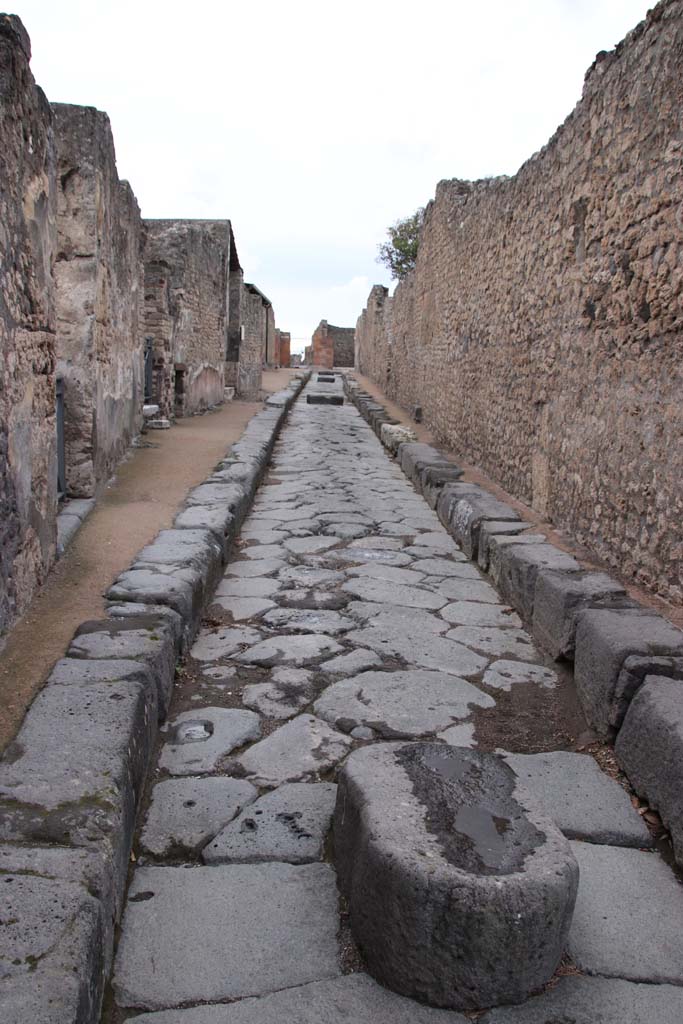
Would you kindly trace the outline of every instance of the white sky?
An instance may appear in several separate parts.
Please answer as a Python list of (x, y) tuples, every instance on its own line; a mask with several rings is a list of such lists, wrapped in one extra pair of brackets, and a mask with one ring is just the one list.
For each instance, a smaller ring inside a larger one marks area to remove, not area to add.
[(510, 173), (545, 143), (580, 98), (584, 74), (599, 50), (610, 49), (645, 16), (649, 0), (449, 0), (348, 0), (334, 5), (324, 0), (196, 0), (192, 3), (164, 0), (16, 0), (5, 9), (20, 15), (32, 39), (34, 75), (51, 100), (95, 106), (108, 112), (112, 121), (120, 176), (130, 180), (145, 217), (230, 217), (246, 279), (253, 281), (273, 300), (278, 326), (292, 331), (294, 351), (302, 349), (320, 319), (353, 327), (373, 283), (389, 283), (388, 274), (374, 261), (388, 224), (427, 203), (439, 179)]

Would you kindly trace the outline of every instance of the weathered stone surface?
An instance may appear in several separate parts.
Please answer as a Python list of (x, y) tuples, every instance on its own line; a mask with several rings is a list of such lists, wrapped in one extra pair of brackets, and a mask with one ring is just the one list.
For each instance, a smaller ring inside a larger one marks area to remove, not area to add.
[(343, 590), (365, 601), (373, 601), (381, 604), (388, 603), (414, 608), (432, 609), (436, 610), (443, 607), (447, 602), (447, 598), (433, 591), (405, 585), (400, 583), (371, 578), (369, 579), (351, 579), (342, 586)]
[(446, 638), (493, 656), (500, 657), (507, 655), (522, 659), (526, 659), (539, 656), (527, 633), (520, 629), (502, 629), (494, 627), (460, 626), (446, 632)]
[(473, 723), (465, 722), (450, 727), (437, 735), (437, 738), (441, 739), (450, 745), (458, 747), (476, 748), (475, 731), (475, 727)]
[(246, 707), (251, 708), (270, 718), (281, 719), (291, 718), (311, 701), (316, 691), (311, 672), (302, 668), (274, 668), (268, 682), (250, 684), (243, 689), (242, 700)]
[(490, 545), (492, 537), (513, 536), (521, 534), (530, 527), (528, 522), (488, 521), (483, 521), (480, 527), (477, 562), (481, 570), (487, 572), (489, 568), (490, 558)]
[(351, 746), (351, 740), (342, 733), (332, 729), (323, 721), (311, 715), (301, 714), (252, 746), (240, 757), (238, 763), (252, 782), (259, 787), (273, 788), (283, 783), (317, 779), (321, 773), (332, 767), (345, 756)]
[(162, 620), (149, 616), (137, 618), (96, 620), (81, 624), (67, 651), (67, 658), (101, 660), (138, 660), (145, 666), (154, 682), (157, 692), (158, 707), (160, 718), (165, 717), (168, 707), (175, 674), (175, 639), (171, 628)]
[[(414, 569), (420, 572), (439, 577), (448, 577), (452, 576), (459, 577), (461, 574), (461, 567), (456, 560), (450, 560), (456, 557), (451, 555), (449, 559), (442, 557), (438, 558), (434, 557), (422, 557), (423, 549), (414, 550), (410, 552), (418, 556), (413, 565)], [(475, 576), (479, 577), (475, 570)]]
[(267, 576), (282, 568), (285, 563), (284, 559), (264, 559), (259, 561), (250, 560), (231, 562), (226, 569), (226, 577), (236, 577), (243, 578)]
[(258, 865), (235, 865), (191, 868), (149, 867), (137, 869), (133, 878), (113, 982), (119, 1005), (155, 1009), (191, 1002), (238, 999), (339, 976), (337, 941), (337, 897), (333, 870), (323, 863), (300, 866), (273, 863)]
[(553, 658), (574, 658), (577, 613), (586, 608), (617, 606), (625, 602), (626, 593), (622, 586), (604, 573), (566, 573), (542, 569), (537, 578), (532, 630), (535, 638)]
[(382, 443), (392, 454), (396, 454), (400, 444), (405, 444), (417, 442), (416, 434), (409, 428), (399, 425), (383, 423), (380, 432), (380, 438)]
[(279, 580), (267, 577), (247, 578), (241, 579), (228, 576), (221, 581), (216, 591), (216, 597), (237, 598), (270, 598), (278, 592), (282, 585)]
[(615, 846), (647, 847), (654, 845), (650, 834), (642, 819), (634, 809), (627, 793), (617, 782), (602, 772), (591, 756), (563, 751), (531, 755), (506, 754), (505, 759), (517, 776), (521, 784), (532, 793), (545, 814), (553, 820), (568, 838)]
[(336, 798), (336, 785), (328, 783), (290, 783), (282, 786), (256, 801), (225, 828), (203, 850), (202, 858), (206, 864), (224, 863), (280, 861), (297, 864), (320, 860), (322, 856), (324, 838), (330, 826)]
[(263, 598), (244, 598), (216, 596), (213, 603), (218, 605), (230, 614), (234, 621), (245, 621), (262, 616), (264, 612), (275, 607), (275, 603), (269, 599)]
[(284, 608), (294, 608), (314, 610), (334, 610), (343, 609), (349, 600), (348, 596), (339, 591), (292, 589), (287, 589), (277, 595), (278, 604)]
[(616, 740), (615, 750), (618, 761), (637, 793), (646, 798), (651, 806), (657, 810), (670, 831), (676, 860), (683, 866), (683, 681), (650, 675), (634, 696)]
[(576, 965), (585, 973), (656, 983), (683, 984), (683, 932), (679, 926), (683, 909), (683, 891), (668, 866), (654, 853), (573, 841), (572, 848), (579, 866), (581, 882), (567, 948)]
[(224, 561), (228, 557), (233, 539), (236, 535), (239, 523), (239, 516), (229, 508), (215, 505), (199, 505), (195, 504), (180, 511), (174, 518), (174, 528), (179, 529), (188, 529), (205, 528), (211, 531), (221, 547)]
[(447, 622), (457, 625), (507, 627), (521, 628), (521, 622), (518, 616), (507, 606), (498, 604), (494, 605), (480, 602), (464, 600), (458, 600), (441, 608), (440, 614)]
[[(185, 1010), (173, 1010), (138, 1016), (139, 1024), (281, 1024), (284, 1020), (301, 1024), (338, 1024), (345, 1019), (354, 1024), (466, 1024), (465, 1018), (456, 1013), (426, 1007), (388, 991), (364, 974), (356, 973), (329, 981), (318, 982), (227, 1005), (197, 1007)], [(678, 1024), (673, 1019), (663, 1018), (661, 1024)], [(624, 1024), (640, 1024), (634, 1019), (624, 1020)]]
[(347, 675), (354, 674), (381, 664), (381, 658), (375, 653), (369, 650), (357, 649), (347, 654), (343, 654), (324, 662), (319, 666), (321, 670), (330, 673)]
[[(430, 615), (436, 625), (425, 625), (422, 620), (416, 620), (417, 610), (395, 608), (384, 611), (381, 606), (368, 604), (370, 622), (364, 628), (348, 633), (346, 639), (360, 646), (369, 647), (384, 656), (402, 657), (410, 664), (459, 676), (476, 676), (486, 668), (488, 660), (461, 644), (437, 635), (448, 624)], [(404, 619), (395, 614), (395, 610), (408, 613)], [(356, 613), (356, 606), (350, 606), (349, 611)], [(372, 608), (376, 611), (372, 618)]]
[(435, 532), (430, 532), (418, 534), (413, 543), (413, 547), (424, 547), (429, 549), (429, 553), (441, 555), (451, 555), (459, 553), (459, 549), (452, 538), (443, 530)]
[(263, 636), (258, 630), (245, 626), (240, 627), (224, 627), (217, 629), (209, 629), (202, 631), (192, 647), (190, 653), (191, 657), (199, 661), (214, 661), (230, 656), (243, 649), (246, 645), (258, 643)]
[(265, 614), (262, 621), (271, 629), (285, 629), (305, 632), (335, 635), (343, 633), (354, 628), (356, 624), (354, 620), (333, 610), (327, 610), (291, 608), (275, 608)]
[(152, 616), (165, 622), (172, 632), (177, 646), (180, 650), (184, 646), (185, 632), (185, 625), (180, 615), (173, 609), (165, 605), (139, 604), (132, 602), (116, 602), (107, 604), (106, 609), (107, 618), (126, 619), (135, 618), (143, 615)]
[(199, 571), (190, 568), (159, 566), (145, 567), (135, 562), (132, 567), (119, 575), (107, 592), (107, 599), (112, 602), (132, 602), (152, 605), (161, 604), (167, 605), (179, 614), (190, 634), (194, 632), (202, 604), (203, 580)]
[(557, 684), (557, 678), (555, 673), (541, 665), (502, 659), (491, 664), (484, 674), (482, 682), (489, 687), (510, 692), (514, 685), (531, 683), (546, 688), (553, 689)]
[[(562, 977), (550, 990), (518, 1007), (497, 1007), (482, 1018), (483, 1024), (573, 1024), (647, 1024), (655, 1021), (659, 1024), (677, 1024), (683, 1017), (683, 989), (675, 986), (637, 984), (621, 980), (583, 977)], [(184, 1021), (181, 1024), (204, 1024), (201, 1019)], [(176, 1024), (170, 1020), (158, 1024)], [(207, 1018), (206, 1024), (212, 1024), (212, 1019)]]
[(342, 680), (328, 687), (314, 705), (314, 713), (347, 733), (357, 726), (368, 726), (387, 738), (414, 738), (433, 735), (470, 716), (474, 707), (493, 707), (495, 700), (471, 684), (455, 676), (421, 670), (392, 672), (364, 672), (350, 679)]
[(140, 839), (141, 849), (158, 857), (196, 852), (257, 797), (257, 790), (247, 781), (227, 778), (184, 778), (160, 781), (153, 787), (150, 805)]
[[(609, 610), (605, 609), (589, 609), (579, 613), (576, 634), (575, 683), (588, 723), (602, 735), (607, 735), (619, 728), (633, 696), (649, 671), (657, 671), (656, 657), (683, 656), (683, 632), (655, 614), (638, 609)], [(629, 673), (625, 664), (629, 656), (639, 656), (638, 673)]]
[(194, 775), (213, 772), (218, 769), (225, 758), (235, 749), (260, 736), (259, 717), (251, 711), (219, 708), (202, 708), (181, 713), (171, 724), (169, 737), (161, 751), (160, 766), (173, 775)]
[(331, 553), (338, 561), (356, 563), (375, 562), (398, 567), (410, 565), (413, 560), (410, 556), (401, 551), (385, 550), (370, 547), (358, 548), (347, 547), (349, 548)]
[(323, 634), (284, 634), (263, 640), (236, 656), (236, 660), (244, 663), (268, 666), (281, 665), (301, 666), (309, 664), (324, 656), (340, 653), (342, 648), (335, 640)]
[(308, 587), (321, 588), (334, 587), (345, 580), (345, 573), (313, 566), (298, 565), (282, 569), (278, 574), (278, 580), (281, 581), (280, 586), (295, 587)]
[[(379, 744), (354, 752), (340, 772), (334, 831), (334, 853), (341, 889), (348, 899), (352, 931), (374, 976), (394, 990), (432, 1004), (470, 1010), (501, 1002), (520, 1002), (550, 978), (563, 952), (578, 884), (578, 871), (567, 841), (553, 825), (519, 800), (513, 772), (497, 757), (438, 744)], [(505, 820), (505, 831), (495, 825), (499, 819)]]
[(490, 569), (491, 575), (504, 600), (511, 604), (527, 622), (532, 622), (535, 604), (536, 581), (539, 573), (543, 568), (559, 570), (568, 573), (579, 572), (581, 567), (574, 558), (548, 543), (521, 543), (518, 537), (515, 542), (506, 545), (492, 544)]
[[(519, 515), (509, 506), (484, 490), (469, 484), (457, 484), (449, 489), (454, 498), (452, 506), (449, 510), (448, 521), (444, 524), (468, 558), (476, 560), (478, 555), (479, 535), (482, 522), (486, 520), (493, 521), (519, 521)], [(461, 489), (465, 492), (460, 497)]]
[(2, 875), (3, 908), (0, 935), (0, 1010), (4, 1024), (21, 1024), (28, 1020), (52, 1023), (60, 1020), (89, 1021), (98, 1019), (105, 979), (104, 960), (99, 954), (106, 929), (105, 920), (106, 911), (84, 886), (67, 880), (41, 877), (29, 874), (10, 872)]
[(466, 579), (450, 577), (436, 584), (435, 589), (439, 592), (453, 601), (480, 602), (488, 604), (500, 604), (500, 596), (495, 589), (483, 579)]

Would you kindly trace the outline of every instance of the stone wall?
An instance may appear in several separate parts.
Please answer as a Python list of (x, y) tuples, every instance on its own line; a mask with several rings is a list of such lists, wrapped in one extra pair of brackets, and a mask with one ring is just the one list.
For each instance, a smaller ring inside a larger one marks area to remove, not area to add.
[(37, 585), (43, 580), (56, 555), (55, 308), (52, 266), (56, 246), (55, 167), (52, 114), (43, 92), (36, 86), (29, 67), (30, 41), (18, 17), (0, 14), (0, 634), (25, 609)]
[(144, 337), (151, 340), (154, 353), (154, 399), (159, 405), (163, 416), (170, 418), (195, 413), (223, 401), (227, 350), (228, 300), (230, 250), (230, 226), (228, 221), (174, 220), (144, 220)]
[(683, 104), (683, 0), (664, 0), (613, 52), (600, 54), (587, 75), (582, 100), (548, 144), (512, 177), (473, 182), (442, 181), (426, 213), (415, 271), (399, 285), (392, 300), (375, 287), (357, 327), (358, 366), (407, 409), (418, 403), (439, 440), (486, 470), (507, 489), (590, 548), (609, 565), (674, 602), (683, 601), (681, 521), (683, 513), (683, 195), (681, 119)]
[(269, 301), (253, 284), (246, 283), (242, 291), (242, 311), (243, 337), (240, 346), (240, 356), (238, 372), (238, 395), (244, 399), (255, 400), (259, 398), (261, 390), (262, 370), (266, 355), (269, 325), (269, 313), (272, 318), (272, 307)]
[(108, 115), (93, 108), (53, 103), (58, 175), (58, 247), (55, 268), (57, 291), (57, 374), (64, 386), (66, 492), (71, 496), (90, 497), (109, 477), (141, 425), (143, 397), (143, 351), (140, 320), (142, 294), (141, 223), (139, 207), (129, 185), (118, 178), (113, 138)]
[(275, 329), (278, 338), (278, 342), (277, 346), (279, 351), (279, 366), (284, 367), (289, 367), (291, 363), (291, 333)]
[(342, 328), (329, 324), (326, 320), (322, 320), (314, 332), (312, 338), (312, 364), (329, 370), (334, 366), (354, 366), (354, 344), (355, 328)]

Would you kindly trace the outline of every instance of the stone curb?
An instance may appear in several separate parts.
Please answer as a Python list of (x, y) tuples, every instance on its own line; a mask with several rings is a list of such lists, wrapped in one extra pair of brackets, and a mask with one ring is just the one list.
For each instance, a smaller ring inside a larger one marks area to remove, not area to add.
[[(437, 448), (416, 441), (392, 446), (382, 425), (394, 422), (381, 405), (349, 375), (344, 376), (344, 391), (420, 493), (436, 511), (440, 520), (464, 553), (489, 575), (504, 599), (521, 615), (534, 639), (554, 658), (573, 662), (576, 687), (588, 722), (599, 734), (613, 741), (617, 734), (616, 754), (636, 791), (653, 802), (672, 831), (677, 861), (683, 866), (683, 804), (675, 794), (683, 791), (683, 762), (671, 752), (680, 749), (682, 728), (665, 728), (662, 714), (663, 700), (639, 700), (631, 715), (629, 708), (648, 677), (657, 676), (660, 690), (666, 678), (678, 681), (680, 686), (669, 686), (666, 700), (672, 722), (683, 722), (683, 632), (661, 616), (628, 597), (623, 587), (606, 573), (584, 570), (578, 561), (529, 529), (516, 512), (477, 484), (457, 482), (463, 472)], [(656, 759), (637, 736), (657, 735), (671, 748), (666, 759)], [(618, 733), (625, 720), (630, 727)]]
[(161, 531), (108, 590), (107, 619), (81, 624), (68, 649), (31, 705), (17, 736), (0, 761), (0, 873), (12, 893), (13, 924), (0, 935), (0, 1018), (4, 1024), (24, 1024), (28, 1016), (63, 1024), (95, 1024), (99, 1021), (103, 990), (111, 963), (115, 927), (122, 909), (137, 811), (157, 739), (159, 721), (167, 717), (178, 656), (188, 647), (219, 580), (232, 543), (263, 476), (284, 419), (309, 377), (305, 374), (266, 401), (210, 477), (190, 492), (171, 529)]

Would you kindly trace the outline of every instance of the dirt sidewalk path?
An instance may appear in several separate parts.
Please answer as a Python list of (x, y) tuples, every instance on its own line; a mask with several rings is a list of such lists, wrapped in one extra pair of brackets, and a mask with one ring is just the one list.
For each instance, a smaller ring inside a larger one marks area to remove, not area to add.
[[(160, 530), (171, 526), (175, 512), (189, 490), (204, 479), (234, 441), (238, 439), (250, 418), (262, 407), (262, 403), (236, 401), (207, 414), (178, 421), (169, 431), (149, 432), (144, 438), (151, 446), (132, 450), (100, 497), (94, 509), (24, 615), (12, 630), (0, 655), (0, 751), (12, 740), (34, 695), (40, 689), (56, 660), (62, 656), (72, 635), (82, 621), (101, 617), (104, 610), (103, 593), (141, 548)], [(263, 389), (270, 394), (285, 386), (295, 370), (282, 369), (263, 373)]]

